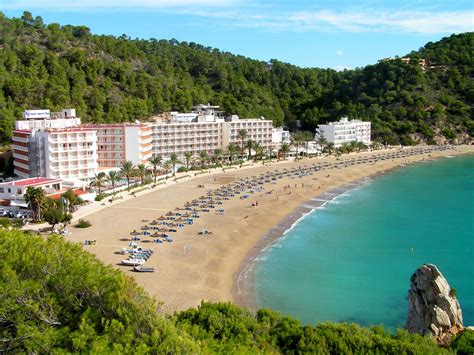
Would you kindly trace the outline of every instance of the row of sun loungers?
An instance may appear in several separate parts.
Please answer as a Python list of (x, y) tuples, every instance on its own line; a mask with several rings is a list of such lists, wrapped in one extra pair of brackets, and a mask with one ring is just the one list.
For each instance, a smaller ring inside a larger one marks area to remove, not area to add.
[[(135, 231), (131, 232), (132, 240), (139, 241), (143, 238), (149, 238), (155, 243), (160, 244), (173, 241), (169, 234), (193, 224), (195, 219), (200, 218), (200, 214), (214, 210), (217, 215), (223, 215), (226, 211), (221, 206), (227, 201), (233, 198), (245, 199), (263, 190), (263, 185), (271, 183), (275, 185), (278, 180), (285, 178), (290, 179), (303, 178), (324, 170), (337, 169), (362, 164), (373, 163), (386, 160), (406, 158), (416, 155), (449, 149), (445, 146), (428, 147), (402, 149), (395, 151), (382, 153), (366, 157), (339, 158), (336, 162), (331, 163), (325, 162), (316, 163), (290, 168), (284, 168), (262, 173), (258, 175), (243, 178), (218, 188), (198, 198), (185, 203), (183, 207), (179, 207), (149, 222), (141, 228), (139, 232)], [(198, 234), (205, 235), (212, 234), (210, 232)]]

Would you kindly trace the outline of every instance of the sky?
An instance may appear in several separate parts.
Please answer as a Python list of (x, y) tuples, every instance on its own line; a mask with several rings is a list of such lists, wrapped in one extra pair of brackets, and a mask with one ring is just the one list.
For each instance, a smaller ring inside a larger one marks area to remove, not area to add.
[(435, 41), (455, 33), (474, 31), (474, 1), (458, 0), (387, 0), (381, 1), (327, 0), (323, 1), (295, 0), (141, 0), (0, 0), (0, 11), (10, 17), (20, 17), (24, 10), (32, 12), (34, 16), (41, 16), (46, 23), (85, 25), (95, 34), (127, 35), (134, 38), (176, 39), (180, 41), (192, 42), (260, 60), (276, 59), (303, 67), (332, 68), (338, 70), (349, 69), (375, 63), (380, 59), (397, 55), (402, 56), (421, 47), (428, 42)]

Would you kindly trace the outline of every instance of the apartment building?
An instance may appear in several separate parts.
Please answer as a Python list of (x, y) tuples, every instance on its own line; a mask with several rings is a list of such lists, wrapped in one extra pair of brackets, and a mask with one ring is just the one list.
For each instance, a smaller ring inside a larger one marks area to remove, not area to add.
[(81, 127), (76, 127), (72, 128), (53, 129), (30, 131), (15, 131), (13, 142), (14, 170), (16, 175), (24, 178), (33, 177), (42, 177), (66, 179), (73, 179), (86, 180), (93, 177), (97, 170), (97, 139), (95, 130)]
[(345, 143), (349, 143), (353, 141), (363, 142), (365, 144), (369, 145), (371, 142), (371, 122), (366, 122), (359, 120), (350, 120), (346, 117), (342, 117), (340, 121), (336, 122), (332, 122), (324, 125), (318, 125), (316, 132), (315, 138), (324, 137), (329, 142), (334, 143), (334, 147), (340, 147)]
[(218, 106), (207, 105), (195, 105), (191, 113), (170, 112), (152, 123), (142, 123), (82, 124), (74, 109), (65, 109), (57, 113), (52, 113), (48, 110), (26, 110), (23, 119), (16, 121), (13, 136), (13, 148), (15, 175), (26, 178), (33, 177), (59, 178), (65, 180), (90, 180), (98, 171), (119, 167), (126, 161), (131, 161), (135, 164), (145, 164), (155, 154), (167, 159), (176, 152), (181, 158), (185, 152), (191, 152), (197, 155), (204, 150), (210, 155), (217, 149), (226, 150), (230, 143), (241, 144), (239, 130), (245, 130), (247, 134), (245, 140), (253, 140), (267, 150), (276, 145), (279, 137), (287, 137), (287, 131), (283, 131), (274, 136), (272, 121), (263, 119), (241, 119), (235, 115), (223, 118)]
[(169, 117), (163, 118), (152, 124), (152, 139), (153, 153), (161, 156), (165, 159), (169, 158), (171, 153), (175, 153), (180, 157), (186, 152), (191, 152), (197, 156), (201, 151), (205, 151), (211, 155), (215, 149), (226, 150), (230, 143), (241, 144), (241, 140), (239, 137), (239, 132), (242, 128), (246, 131), (247, 135), (245, 140), (253, 140), (268, 150), (272, 145), (272, 121), (263, 119), (241, 119), (235, 114), (224, 119), (222, 116), (218, 106), (202, 105), (193, 106), (193, 113), (185, 113), (171, 112)]
[(97, 171), (97, 142), (96, 130), (80, 126), (80, 118), (76, 117), (75, 109), (66, 109), (57, 113), (51, 113), (47, 110), (35, 110), (25, 111), (24, 120), (16, 121), (13, 133), (13, 145), (14, 171), (16, 175), (24, 178), (35, 177), (42, 177), (75, 180), (86, 180), (92, 178)]
[(245, 130), (247, 134), (245, 140), (251, 140), (257, 143), (267, 150), (272, 146), (272, 132), (273, 126), (271, 120), (266, 120), (262, 118), (258, 119), (240, 119), (238, 116), (234, 115), (227, 119), (223, 124), (223, 147), (227, 147), (231, 143), (241, 145), (241, 140), (239, 136), (239, 130)]
[(180, 157), (186, 152), (191, 152), (197, 155), (200, 151), (205, 151), (209, 154), (212, 154), (214, 150), (223, 148), (223, 134), (222, 123), (218, 122), (183, 122), (179, 123), (167, 122), (155, 123), (152, 126), (152, 139), (153, 153), (160, 156), (164, 159), (168, 159), (171, 153), (175, 153)]
[(279, 146), (283, 143), (290, 143), (290, 132), (286, 129), (282, 127), (278, 127), (276, 128), (272, 128), (272, 144), (275, 146)]
[(135, 123), (119, 123), (115, 124), (108, 124), (89, 125), (87, 126), (97, 131), (98, 163), (99, 169), (108, 169), (121, 166), (126, 161), (131, 161), (135, 164), (145, 164), (152, 157), (152, 131), (150, 125)]

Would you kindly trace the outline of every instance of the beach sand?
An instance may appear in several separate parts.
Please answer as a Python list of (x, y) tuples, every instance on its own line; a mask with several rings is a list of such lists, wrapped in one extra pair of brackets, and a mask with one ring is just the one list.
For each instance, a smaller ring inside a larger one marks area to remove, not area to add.
[[(225, 215), (216, 215), (215, 211), (204, 213), (191, 225), (172, 233), (173, 243), (156, 244), (142, 240), (141, 245), (145, 248), (154, 248), (154, 253), (146, 265), (156, 267), (155, 273), (135, 273), (128, 267), (117, 265), (126, 257), (116, 252), (130, 243), (130, 232), (140, 229), (147, 222), (157, 218), (195, 198), (205, 195), (208, 191), (226, 184), (231, 180), (284, 168), (336, 161), (337, 157), (304, 159), (297, 162), (282, 162), (263, 167), (260, 163), (251, 168), (229, 171), (215, 175), (208, 175), (177, 183), (105, 208), (87, 216), (93, 227), (84, 229), (70, 228), (72, 234), (65, 239), (82, 243), (86, 240), (97, 240), (97, 245), (84, 245), (84, 249), (94, 254), (103, 262), (111, 264), (136, 279), (137, 283), (163, 303), (162, 310), (166, 313), (198, 306), (202, 300), (215, 301), (230, 301), (250, 305), (237, 293), (236, 280), (241, 270), (272, 238), (261, 238), (282, 221), (289, 221), (301, 215), (297, 209), (303, 203), (330, 189), (407, 164), (449, 155), (474, 154), (474, 146), (458, 146), (449, 150), (399, 159), (382, 161), (317, 172), (311, 176), (295, 179), (281, 178), (276, 184), (266, 183), (262, 192), (251, 195), (248, 199), (233, 198), (219, 207), (225, 208)], [(378, 151), (371, 153), (355, 153), (338, 158), (342, 160), (378, 154), (387, 151)], [(213, 233), (204, 237), (197, 234), (203, 227)], [(291, 185), (289, 189), (283, 190), (284, 185)], [(258, 200), (258, 207), (250, 206)], [(206, 188), (197, 188), (202, 184)]]

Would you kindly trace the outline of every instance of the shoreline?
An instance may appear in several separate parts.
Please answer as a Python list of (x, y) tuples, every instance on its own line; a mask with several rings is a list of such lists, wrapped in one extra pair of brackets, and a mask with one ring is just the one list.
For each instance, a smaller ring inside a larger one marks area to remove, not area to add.
[[(245, 259), (240, 266), (238, 271), (234, 276), (234, 283), (232, 291), (234, 302), (241, 306), (248, 308), (254, 311), (258, 309), (255, 280), (255, 272), (254, 270), (263, 254), (276, 243), (286, 237), (286, 234), (298, 225), (305, 218), (348, 192), (363, 186), (370, 182), (374, 179), (391, 171), (399, 168), (398, 166), (381, 172), (377, 172), (372, 175), (366, 176), (360, 179), (337, 186), (325, 192), (319, 193), (308, 200), (303, 202), (286, 216), (276, 225), (268, 230), (259, 240), (254, 249), (250, 250)], [(328, 194), (334, 195), (329, 199), (318, 198)]]
[[(233, 285), (232, 290), (233, 302), (243, 307), (248, 308), (256, 312), (259, 308), (256, 291), (255, 270), (261, 258), (266, 252), (270, 248), (279, 241), (285, 238), (288, 233), (310, 214), (317, 213), (317, 210), (346, 193), (365, 185), (365, 183), (396, 170), (422, 163), (433, 162), (443, 158), (448, 159), (462, 156), (473, 155), (474, 152), (466, 152), (461, 154), (449, 155), (444, 155), (432, 157), (428, 160), (415, 161), (408, 164), (401, 164), (366, 176), (360, 179), (341, 184), (325, 192), (319, 192), (308, 200), (301, 202), (301, 204), (290, 212), (276, 225), (272, 227), (258, 240), (253, 249), (249, 251), (240, 265), (238, 270), (233, 276)], [(326, 194), (335, 194), (331, 199), (316, 199)], [(317, 206), (313, 206), (316, 202)]]
[[(350, 154), (344, 156), (306, 159), (296, 162), (281, 162), (271, 166), (259, 165), (226, 173), (212, 174), (183, 181), (108, 206), (88, 216), (93, 227), (81, 230), (73, 228), (68, 240), (82, 244), (87, 239), (97, 239), (97, 245), (83, 247), (104, 263), (110, 264), (130, 276), (151, 295), (164, 303), (161, 310), (168, 313), (198, 306), (202, 300), (242, 303), (236, 293), (236, 282), (243, 268), (248, 264), (249, 258), (260, 252), (262, 248), (283, 234), (282, 223), (286, 221), (286, 231), (299, 217), (325, 202), (312, 200), (322, 194), (349, 184), (351, 189), (355, 187), (355, 182), (400, 166), (439, 156), (466, 154), (474, 154), (474, 147), (457, 146), (447, 150), (433, 152), (433, 157), (426, 153), (396, 159), (388, 158), (375, 163), (367, 162), (352, 165), (347, 162), (359, 159), (373, 159), (378, 155), (386, 155), (409, 152), (411, 148)], [(126, 258), (116, 253), (130, 242), (130, 232), (141, 229), (144, 223), (183, 206), (186, 202), (228, 185), (230, 176), (236, 181), (258, 175), (298, 168), (322, 166), (322, 170), (306, 176), (288, 177), (261, 185), (263, 190), (250, 195), (247, 199), (232, 198), (224, 203), (225, 213), (221, 215), (213, 212), (204, 213), (194, 223), (173, 233), (173, 243), (156, 244), (145, 238), (141, 242), (144, 248), (152, 248), (156, 251), (146, 265), (157, 268), (154, 274), (135, 273), (129, 268), (119, 265), (121, 259)], [(198, 236), (203, 227), (213, 233), (208, 236)], [(346, 165), (326, 169), (326, 164)], [(251, 206), (258, 201), (258, 207)], [(293, 220), (287, 218), (293, 214)], [(198, 185), (206, 185), (204, 189)], [(272, 236), (268, 236), (273, 228)]]

